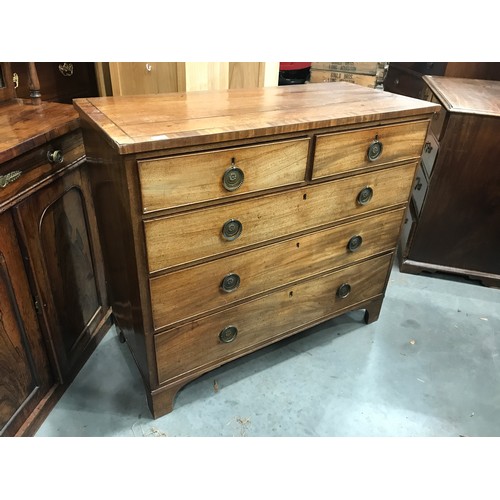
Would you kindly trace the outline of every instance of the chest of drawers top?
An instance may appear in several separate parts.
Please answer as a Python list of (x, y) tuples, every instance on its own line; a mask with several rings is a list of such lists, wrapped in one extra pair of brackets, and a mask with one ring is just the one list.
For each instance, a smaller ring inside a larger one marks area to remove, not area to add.
[(456, 78), (433, 76), (426, 75), (422, 78), (448, 112), (464, 113), (500, 117), (500, 81), (471, 79), (469, 78)]
[(405, 119), (431, 114), (439, 110), (437, 104), (342, 82), (319, 84), (272, 87), (133, 96), (74, 99), (74, 105), (85, 122), (105, 135), (107, 141), (119, 154), (142, 153), (164, 149), (267, 137), (334, 127), (360, 125), (371, 122)]

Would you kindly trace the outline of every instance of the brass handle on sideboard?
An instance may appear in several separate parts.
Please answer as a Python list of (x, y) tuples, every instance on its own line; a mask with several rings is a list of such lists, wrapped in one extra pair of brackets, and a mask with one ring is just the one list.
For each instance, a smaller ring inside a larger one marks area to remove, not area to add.
[(15, 181), (21, 176), (22, 172), (23, 171), (17, 170), (19, 171), (13, 171), (8, 173), (4, 175), (0, 175), (0, 188), (4, 188), (9, 184)]
[(223, 175), (223, 186), (226, 190), (231, 192), (236, 190), (243, 184), (244, 180), (244, 172), (233, 163), (232, 162), (231, 167), (226, 170)]
[(219, 338), (221, 342), (225, 343), (229, 343), (235, 340), (236, 336), (237, 336), (238, 330), (236, 327), (231, 325), (224, 328), (219, 334)]
[(242, 226), (241, 222), (235, 219), (230, 219), (224, 223), (222, 230), (222, 237), (228, 241), (232, 241), (238, 238), (242, 231)]
[(59, 150), (55, 150), (53, 151), (49, 151), (47, 154), (48, 161), (51, 163), (62, 163), (64, 158), (63, 156), (63, 152)]
[(240, 283), (240, 278), (238, 274), (234, 273), (230, 273), (224, 277), (222, 281), (220, 286), (221, 290), (227, 293), (234, 291), (239, 287)]
[(59, 64), (58, 68), (61, 74), (66, 77), (70, 77), (72, 76), (74, 71), (73, 64), (71, 63), (66, 63), (66, 62), (62, 64)]

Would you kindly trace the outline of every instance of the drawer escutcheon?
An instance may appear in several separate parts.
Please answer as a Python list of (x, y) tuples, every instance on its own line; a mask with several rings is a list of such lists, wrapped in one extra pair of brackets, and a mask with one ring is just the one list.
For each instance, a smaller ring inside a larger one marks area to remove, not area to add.
[(373, 190), (371, 187), (367, 186), (360, 191), (358, 195), (357, 200), (360, 205), (365, 205), (369, 203), (373, 196)]

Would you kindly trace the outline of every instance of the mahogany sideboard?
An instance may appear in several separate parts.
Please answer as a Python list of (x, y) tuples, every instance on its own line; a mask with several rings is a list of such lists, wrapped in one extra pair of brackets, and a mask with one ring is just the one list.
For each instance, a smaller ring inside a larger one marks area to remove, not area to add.
[(150, 409), (155, 418), (172, 411), (178, 390), (196, 377), (234, 359), (351, 310), (364, 308), (366, 323), (378, 319), (404, 215), (431, 118), (439, 105), (347, 83), (320, 84), (149, 95), (76, 99), (73, 103), (79, 112), (104, 259), (107, 283), (114, 319), (132, 353), (144, 381)]
[(403, 272), (419, 273), (423, 271), (451, 273), (478, 280), (487, 286), (500, 286), (500, 81), (444, 77), (427, 75), (422, 78), (427, 86), (429, 99), (441, 105), (441, 111), (432, 122), (414, 186), (411, 204), (408, 209), (401, 241), (400, 268)]
[[(102, 258), (87, 173), (84, 150), (78, 115), (72, 105), (46, 102), (37, 105), (11, 97), (0, 104), (0, 429), (0, 436), (32, 436), (111, 325), (110, 309), (107, 299)], [(7, 64), (2, 63), (5, 78), (10, 77)]]

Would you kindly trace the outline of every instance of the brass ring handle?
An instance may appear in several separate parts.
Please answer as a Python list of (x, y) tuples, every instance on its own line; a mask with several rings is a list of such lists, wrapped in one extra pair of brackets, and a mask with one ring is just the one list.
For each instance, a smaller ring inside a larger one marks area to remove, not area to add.
[(349, 241), (347, 246), (349, 251), (353, 252), (359, 249), (361, 245), (363, 240), (361, 236), (359, 235), (354, 235)]
[(229, 343), (235, 340), (238, 332), (238, 329), (234, 326), (231, 325), (224, 328), (219, 334), (219, 338), (221, 342), (225, 343)]
[(350, 293), (351, 291), (351, 287), (348, 283), (344, 283), (340, 285), (337, 291), (337, 296), (342, 299), (346, 298)]
[(17, 170), (19, 171), (13, 171), (8, 173), (4, 175), (0, 175), (0, 188), (4, 188), (9, 184), (15, 181), (21, 176), (22, 172), (23, 171)]
[(232, 241), (238, 238), (241, 234), (242, 230), (242, 226), (241, 222), (235, 219), (230, 219), (224, 223), (222, 230), (222, 235), (224, 239), (228, 241)]
[(367, 186), (360, 191), (357, 198), (357, 202), (361, 205), (365, 205), (369, 203), (373, 196), (373, 190), (372, 188)]
[(228, 191), (234, 191), (238, 189), (243, 184), (244, 180), (244, 172), (240, 168), (236, 167), (233, 162), (230, 168), (225, 171), (223, 175), (223, 187)]
[(222, 281), (220, 286), (221, 290), (227, 293), (233, 292), (234, 291), (239, 287), (240, 283), (240, 278), (238, 274), (232, 273), (230, 273), (224, 277)]
[(376, 137), (370, 145), (367, 151), (367, 156), (369, 161), (374, 161), (378, 159), (381, 155), (383, 150), (383, 144), (378, 140), (378, 136), (374, 136)]
[(47, 154), (48, 161), (51, 163), (62, 163), (64, 158), (63, 159), (63, 155), (62, 151), (58, 150), (53, 150), (55, 151), (49, 151)]

